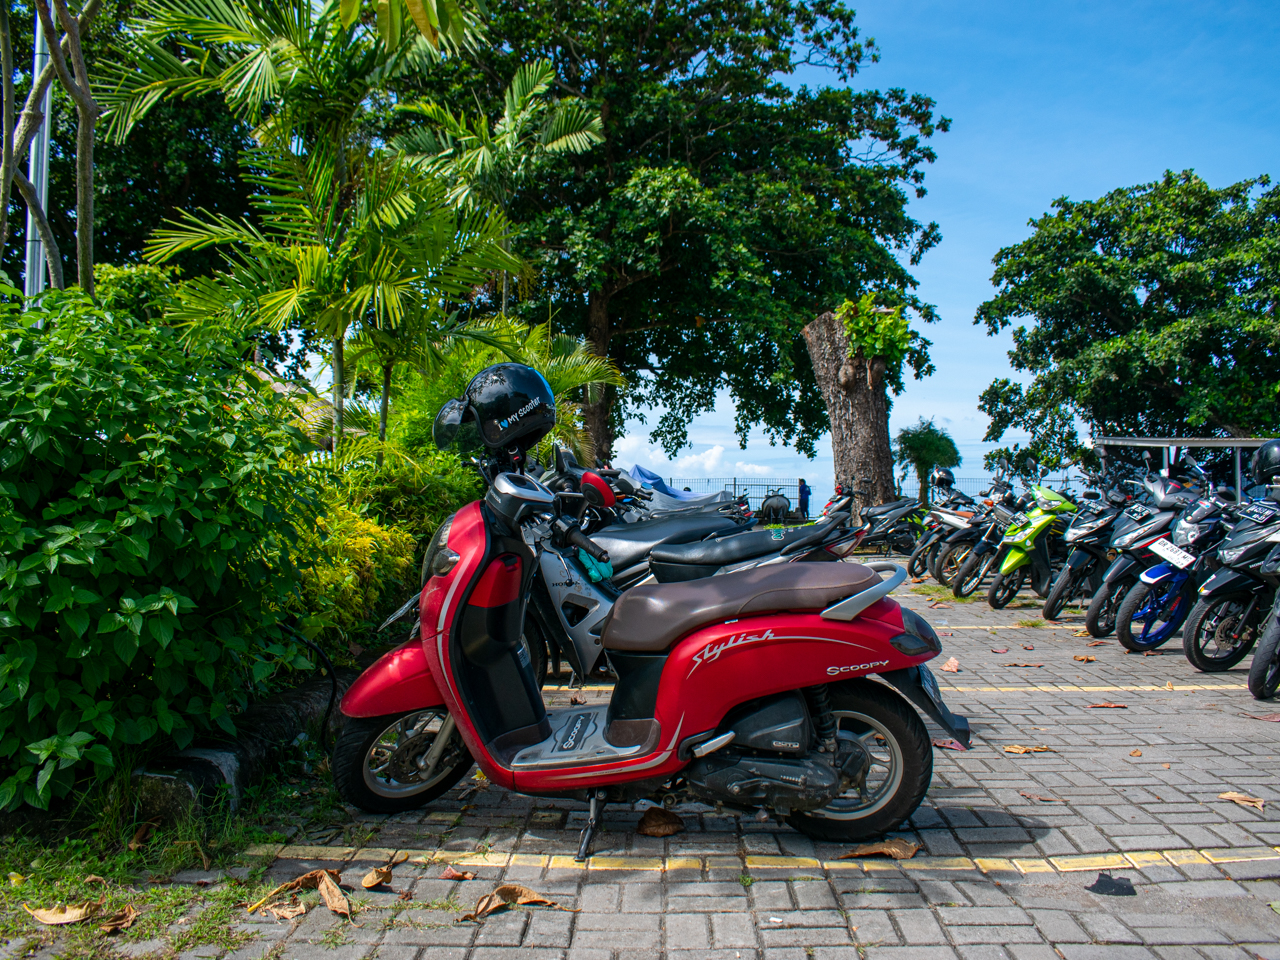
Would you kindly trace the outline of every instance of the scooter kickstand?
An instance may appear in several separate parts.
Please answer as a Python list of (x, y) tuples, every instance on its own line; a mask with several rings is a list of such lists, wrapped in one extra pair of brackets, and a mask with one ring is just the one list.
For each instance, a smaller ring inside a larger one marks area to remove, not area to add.
[(591, 795), (589, 813), (586, 827), (581, 831), (579, 848), (574, 862), (582, 863), (586, 861), (591, 844), (598, 825), (606, 794), (604, 790), (598, 790)]

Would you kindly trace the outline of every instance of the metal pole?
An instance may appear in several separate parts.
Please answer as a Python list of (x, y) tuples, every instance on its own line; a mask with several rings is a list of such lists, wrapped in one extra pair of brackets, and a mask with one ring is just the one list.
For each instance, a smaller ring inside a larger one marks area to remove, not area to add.
[[(41, 108), (45, 118), (30, 144), (28, 177), (46, 214), (48, 209), (48, 185), (49, 143), (51, 123), (52, 83), (46, 89)], [(46, 251), (37, 231), (35, 219), (29, 209), (26, 224), (25, 290), (28, 307), (33, 299), (41, 295), (47, 286)], [(33, 69), (33, 83), (49, 62), (48, 43), (37, 16), (35, 26)]]
[(1237, 446), (1234, 449), (1234, 461), (1235, 485), (1237, 500), (1243, 500), (1242, 477), (1242, 454), (1241, 447)]

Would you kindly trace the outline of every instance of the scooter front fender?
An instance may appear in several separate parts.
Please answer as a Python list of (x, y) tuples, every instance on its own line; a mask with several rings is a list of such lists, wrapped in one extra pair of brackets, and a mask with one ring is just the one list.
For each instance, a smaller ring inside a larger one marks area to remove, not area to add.
[(341, 712), (347, 717), (376, 717), (441, 706), (445, 703), (432, 674), (420, 639), (416, 638), (384, 654), (359, 677), (348, 690), (341, 701)]
[(1154, 587), (1175, 576), (1180, 571), (1170, 563), (1162, 562), (1143, 571), (1140, 575), (1140, 581)]
[(1015, 548), (1010, 548), (1001, 561), (1000, 570), (1001, 575), (1006, 576), (1030, 562), (1029, 556), (1027, 552), (1021, 549)]
[(879, 673), (881, 678), (893, 686), (919, 708), (933, 719), (967, 749), (970, 747), (970, 727), (967, 718), (952, 714), (943, 701), (936, 680), (926, 666), (922, 665)]
[(1109, 585), (1126, 578), (1131, 578), (1140, 572), (1140, 566), (1134, 558), (1127, 554), (1120, 553), (1107, 569), (1103, 578), (1103, 582)]

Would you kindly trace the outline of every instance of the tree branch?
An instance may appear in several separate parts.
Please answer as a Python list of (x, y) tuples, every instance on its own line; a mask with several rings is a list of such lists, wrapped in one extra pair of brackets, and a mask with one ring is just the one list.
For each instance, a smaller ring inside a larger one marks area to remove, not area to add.
[(3, 140), (0, 156), (0, 256), (2, 256), (8, 238), (8, 206), (14, 166), (14, 151), (13, 146), (15, 94), (13, 84), (13, 59), (8, 4), (0, 4), (0, 97), (3, 103), (0, 112), (0, 136)]
[(65, 289), (61, 258), (61, 253), (33, 185), (21, 171), (15, 169), (13, 179), (28, 207), (29, 212), (44, 245), (51, 286), (57, 289)]

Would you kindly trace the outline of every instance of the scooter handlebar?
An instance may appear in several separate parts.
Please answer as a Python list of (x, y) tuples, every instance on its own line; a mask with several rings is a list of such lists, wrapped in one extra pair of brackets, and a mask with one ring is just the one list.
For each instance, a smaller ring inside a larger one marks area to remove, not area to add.
[(568, 528), (563, 535), (566, 545), (576, 547), (586, 553), (594, 559), (601, 563), (609, 563), (609, 554), (586, 536), (579, 526), (575, 525)]

